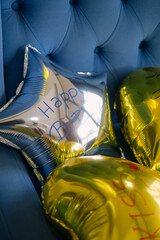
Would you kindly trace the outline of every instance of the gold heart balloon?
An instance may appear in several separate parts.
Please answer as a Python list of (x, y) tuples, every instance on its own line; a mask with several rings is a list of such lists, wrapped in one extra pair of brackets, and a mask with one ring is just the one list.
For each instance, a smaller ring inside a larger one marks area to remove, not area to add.
[(91, 157), (80, 157), (70, 160), (56, 168), (48, 177), (46, 183), (42, 188), (42, 197), (45, 211), (52, 224), (61, 229), (65, 237), (67, 231), (71, 235), (69, 239), (78, 240), (133, 240), (160, 239), (160, 176), (158, 171), (148, 169), (143, 166), (126, 160), (122, 160), (110, 157), (100, 156), (93, 156)]
[(138, 70), (133, 72), (123, 81), (117, 94), (116, 101), (116, 107), (121, 128), (124, 135), (135, 155), (138, 161), (148, 167), (156, 169), (160, 169), (160, 68), (150, 68), (152, 67)]
[[(27, 46), (25, 56), (24, 79), (20, 85), (15, 96), (1, 109), (0, 116), (0, 136), (6, 142), (22, 150), (25, 156), (34, 169), (35, 172), (42, 181), (42, 197), (45, 211), (51, 222), (58, 226), (64, 234), (68, 233), (73, 240), (104, 240), (153, 239), (160, 238), (159, 229), (160, 215), (159, 190), (160, 184), (159, 173), (133, 163), (110, 157), (96, 156), (89, 157), (85, 156), (81, 157), (76, 156), (91, 154), (103, 153), (110, 148), (116, 153), (118, 148), (111, 119), (107, 87), (105, 88), (103, 100), (100, 98), (101, 92), (83, 84), (79, 78), (79, 85), (74, 85), (70, 80), (56, 73), (52, 65), (45, 61), (43, 57), (34, 49), (30, 46)], [(90, 73), (83, 73), (85, 78)]]
[[(0, 116), (0, 135), (1, 139), (9, 144), (11, 142), (14, 147), (20, 148), (30, 164), (35, 170), (37, 175), (39, 171), (39, 177), (45, 179), (51, 171), (52, 172), (57, 165), (66, 161), (71, 158), (86, 154), (96, 154), (99, 149), (109, 146), (119, 153), (111, 119), (107, 88), (106, 87), (104, 92), (87, 85), (83, 84), (84, 82), (79, 75), (83, 75), (84, 79), (92, 80), (92, 74), (80, 72), (78, 76), (79, 84), (76, 86), (67, 78), (55, 72), (55, 68), (53, 64), (45, 59), (40, 53), (31, 46), (27, 46), (25, 51), (24, 74), (24, 78), (19, 87), (15, 96), (1, 109)], [(100, 97), (104, 94), (104, 98)], [(77, 75), (73, 77), (77, 78)]]

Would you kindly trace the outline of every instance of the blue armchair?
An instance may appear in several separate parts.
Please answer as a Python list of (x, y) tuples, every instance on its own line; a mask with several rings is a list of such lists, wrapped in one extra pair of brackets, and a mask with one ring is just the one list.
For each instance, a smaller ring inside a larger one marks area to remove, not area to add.
[[(57, 64), (73, 72), (94, 72), (98, 74), (106, 73), (112, 114), (112, 118), (118, 142), (128, 159), (135, 160), (131, 152), (121, 133), (113, 105), (115, 97), (115, 93), (121, 81), (127, 74), (136, 69), (149, 66), (160, 66), (160, 0), (153, 0), (84, 0), (21, 0), (17, 1), (9, 0), (1, 0), (0, 37), (0, 106), (2, 107), (15, 93), (17, 87), (23, 78), (23, 66), (24, 50), (26, 45), (30, 44), (36, 48), (45, 56)], [(41, 201), (38, 194), (40, 187), (30, 168), (23, 159), (22, 155), (17, 151), (1, 143), (0, 146), (0, 239), (4, 240), (61, 239), (60, 235), (54, 231), (45, 218)], [(104, 82), (95, 81), (90, 82), (91, 85), (100, 87), (104, 85)]]

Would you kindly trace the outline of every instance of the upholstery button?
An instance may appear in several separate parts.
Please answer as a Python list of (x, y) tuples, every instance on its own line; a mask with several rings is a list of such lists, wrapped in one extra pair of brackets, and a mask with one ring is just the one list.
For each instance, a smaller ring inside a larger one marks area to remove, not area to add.
[(16, 1), (12, 3), (11, 7), (14, 11), (18, 11), (20, 8), (20, 3), (17, 1)]
[(146, 47), (146, 42), (145, 41), (141, 41), (140, 45), (139, 46), (140, 49), (144, 49), (145, 45)]
[(46, 56), (49, 60), (53, 60), (53, 58), (51, 54), (49, 54)]
[(75, 2), (75, 0), (71, 0), (69, 1), (72, 6)]
[(96, 47), (94, 51), (97, 55), (98, 54), (101, 52), (101, 48), (100, 47)]

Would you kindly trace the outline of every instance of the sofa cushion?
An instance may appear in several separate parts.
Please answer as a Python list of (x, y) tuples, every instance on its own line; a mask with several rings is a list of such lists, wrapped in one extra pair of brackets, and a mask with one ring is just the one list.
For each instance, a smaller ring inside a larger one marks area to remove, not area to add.
[(13, 149), (2, 144), (0, 144), (0, 208), (0, 239), (7, 240), (33, 240), (37, 239), (42, 240), (46, 239), (49, 240), (57, 239), (56, 234), (51, 228), (47, 222), (44, 215), (42, 206), (41, 202), (33, 185), (25, 167), (18, 153)]

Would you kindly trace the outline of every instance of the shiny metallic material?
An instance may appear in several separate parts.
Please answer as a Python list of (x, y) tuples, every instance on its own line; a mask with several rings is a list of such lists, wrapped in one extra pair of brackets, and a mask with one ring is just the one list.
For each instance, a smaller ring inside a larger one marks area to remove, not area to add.
[(114, 147), (117, 147), (117, 141), (115, 135), (115, 134), (111, 117), (110, 107), (109, 102), (108, 90), (106, 86), (104, 93), (103, 103), (103, 107), (101, 115), (101, 119), (99, 131), (96, 139), (94, 143), (91, 147), (91, 149), (86, 150), (89, 151), (93, 148), (99, 147), (101, 146), (110, 145)]
[[(25, 78), (20, 85), (15, 97), (0, 111), (0, 137), (9, 141), (22, 150), (29, 163), (35, 169), (45, 178), (52, 172), (57, 165), (66, 161), (71, 158), (82, 155), (86, 153), (90, 154), (92, 149), (109, 145), (117, 148), (117, 144), (110, 115), (110, 109), (108, 95), (106, 86), (105, 92), (83, 84), (80, 84), (76, 86), (68, 79), (55, 72), (44, 63), (36, 51), (31, 46), (27, 46), (25, 54), (24, 73)], [(31, 60), (29, 53), (33, 55)], [(90, 75), (87, 71), (86, 75)]]
[(80, 157), (72, 159), (56, 168), (53, 173), (51, 173), (42, 189), (42, 196), (45, 212), (55, 226), (59, 226), (64, 236), (68, 230), (72, 240), (125, 240), (156, 239), (160, 238), (160, 176), (157, 171), (148, 169), (143, 166), (126, 160), (122, 160), (110, 157), (100, 156), (92, 156), (90, 157)]
[(116, 101), (116, 107), (119, 119), (120, 124), (124, 135), (135, 155), (138, 161), (148, 167), (155, 169), (160, 169), (160, 68), (145, 68), (136, 71), (132, 73), (123, 81), (117, 94)]
[(46, 134), (47, 135), (43, 135), (42, 138), (50, 147), (51, 148), (51, 152), (54, 154), (55, 158), (55, 159), (57, 166), (67, 161), (72, 158), (74, 158), (78, 156), (84, 155), (85, 153), (83, 146), (80, 143), (72, 141), (60, 141), (58, 145), (57, 146), (57, 141), (56, 141), (48, 135)]

